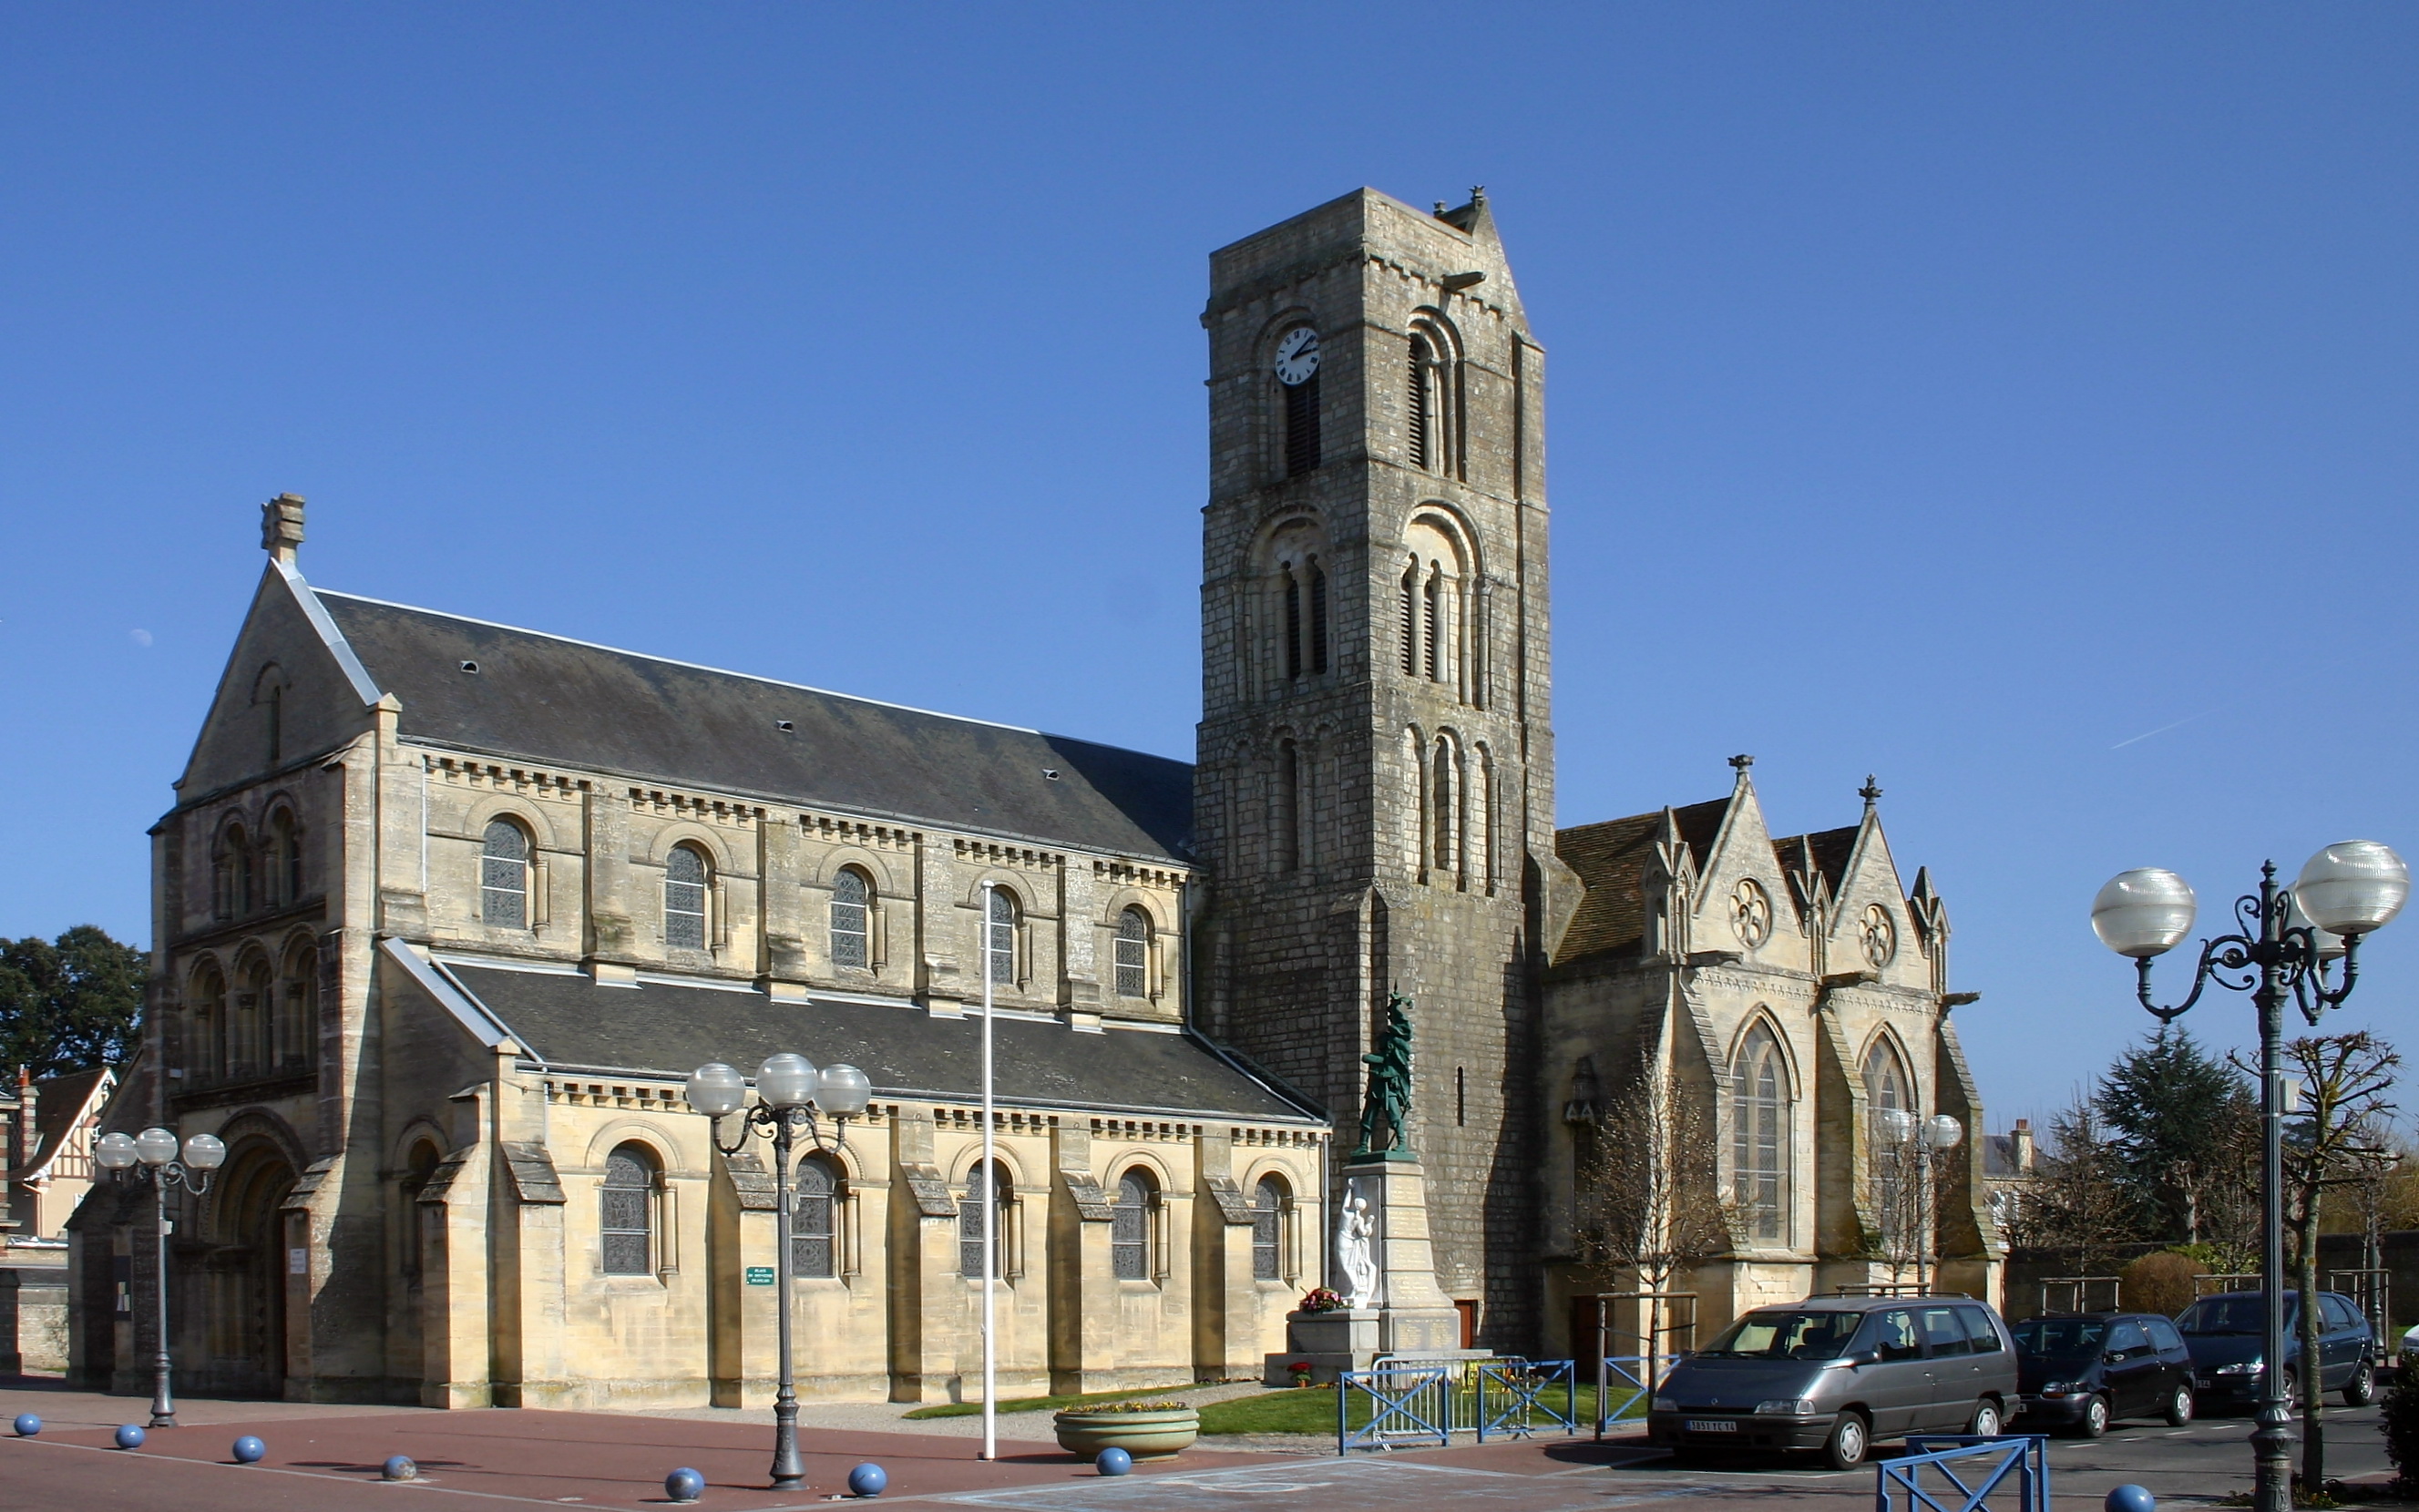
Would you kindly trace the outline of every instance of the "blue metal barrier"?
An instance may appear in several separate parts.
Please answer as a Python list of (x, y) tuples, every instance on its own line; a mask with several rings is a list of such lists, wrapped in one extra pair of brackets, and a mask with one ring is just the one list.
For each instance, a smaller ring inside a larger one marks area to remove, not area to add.
[[(2044, 1435), (1970, 1436), (1966, 1435), (1909, 1436), (1909, 1455), (1877, 1462), (1876, 1512), (2050, 1512), (2050, 1476)], [(1989, 1501), (2012, 1480), (2015, 1497), (2012, 1508), (2004, 1493), (1997, 1510)], [(1937, 1484), (1928, 1490), (1923, 1483), (1927, 1467), (1935, 1473)]]
[[(1478, 1443), (1485, 1443), (1489, 1433), (1523, 1440), (1542, 1427), (1531, 1419), (1539, 1413), (1569, 1434), (1579, 1431), (1579, 1362), (1575, 1360), (1480, 1360), (1478, 1369)], [(1564, 1390), (1561, 1412), (1540, 1397), (1559, 1385)]]
[[(1346, 1370), (1335, 1381), (1335, 1452), (1342, 1455), (1355, 1449), (1390, 1449), (1401, 1443), (1451, 1443), (1456, 1433), (1475, 1433), (1483, 1444), (1489, 1438), (1524, 1438), (1550, 1426), (1571, 1434), (1579, 1431), (1576, 1362), (1497, 1356), (1433, 1361), (1395, 1361), (1372, 1370)], [(1352, 1425), (1354, 1406), (1366, 1403), (1370, 1419), (1356, 1429)], [(1564, 1393), (1559, 1410), (1546, 1396), (1559, 1385)]]
[[(1353, 1448), (1392, 1448), (1398, 1443), (1425, 1443), (1432, 1439), (1439, 1446), (1449, 1444), (1454, 1413), (1451, 1370), (1439, 1367), (1341, 1372), (1337, 1383), (1339, 1456)], [(1357, 1430), (1350, 1426), (1354, 1401), (1364, 1397), (1369, 1405), (1369, 1420)]]

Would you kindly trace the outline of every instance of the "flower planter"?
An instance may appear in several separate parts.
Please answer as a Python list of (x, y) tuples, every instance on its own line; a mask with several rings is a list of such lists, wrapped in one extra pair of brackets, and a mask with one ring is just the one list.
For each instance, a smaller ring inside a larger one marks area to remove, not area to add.
[(1054, 1421), (1058, 1444), (1089, 1462), (1104, 1448), (1118, 1446), (1137, 1460), (1173, 1457), (1196, 1441), (1199, 1428), (1198, 1410), (1184, 1408), (1103, 1413), (1055, 1413)]

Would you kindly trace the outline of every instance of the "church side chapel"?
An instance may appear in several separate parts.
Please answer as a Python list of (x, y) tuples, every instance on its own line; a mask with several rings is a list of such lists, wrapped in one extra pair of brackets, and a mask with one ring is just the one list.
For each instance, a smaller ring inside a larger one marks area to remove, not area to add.
[[(643, 655), (316, 587), (302, 576), (303, 501), (283, 495), (262, 508), (267, 565), (153, 849), (155, 948), (144, 1036), (109, 1124), (223, 1138), (226, 1166), (177, 1224), (167, 1276), (179, 1386), (202, 1392), (468, 1407), (758, 1406), (771, 1399), (780, 1310), (797, 1325), (802, 1396), (924, 1402), (975, 1395), (986, 1252), (996, 1256), (1003, 1394), (1085, 1392), (1263, 1375), (1305, 1346), (1304, 1291), (1344, 1286), (1333, 1352), (1583, 1353), (1596, 1291), (1638, 1289), (1638, 1256), (1607, 1247), (1606, 1188), (1645, 1156), (1714, 1229), (1646, 1226), (1710, 1325), (1750, 1304), (1900, 1275), (1910, 1233), (1943, 1284), (1988, 1294), (1998, 1251), (1964, 1151), (1920, 1185), (1945, 1217), (1910, 1219), (1903, 1171), (1880, 1159), (1879, 1112), (1981, 1116), (1948, 1021), (1947, 919), (1924, 875), (1903, 892), (1872, 800), (1858, 826), (1775, 842), (1741, 760), (1728, 799), (1556, 832), (1541, 347), (1532, 335), (1484, 194), (1429, 213), (1362, 189), (1212, 253), (1198, 764)], [(71, 1379), (120, 1392), (147, 1390), (154, 1271), (141, 1189), (100, 1181), (69, 1219)], [(770, 1146), (688, 1105), (689, 1071), (790, 1053), (862, 1069), (872, 1087), (861, 1116), (822, 1120), (796, 1153), (790, 1291), (779, 1290)], [(997, 1008), (996, 1161), (983, 1167), (978, 1045), (987, 981)], [(1691, 1154), (1634, 1139), (1640, 1101), (1684, 1109)]]

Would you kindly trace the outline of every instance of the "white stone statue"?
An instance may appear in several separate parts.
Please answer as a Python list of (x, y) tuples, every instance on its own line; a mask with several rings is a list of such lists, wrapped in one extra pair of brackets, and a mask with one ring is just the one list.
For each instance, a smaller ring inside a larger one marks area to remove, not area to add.
[(1381, 1275), (1378, 1252), (1378, 1217), (1358, 1178), (1348, 1181), (1345, 1199), (1341, 1206), (1334, 1247), (1337, 1266), (1347, 1305), (1355, 1310), (1377, 1306)]

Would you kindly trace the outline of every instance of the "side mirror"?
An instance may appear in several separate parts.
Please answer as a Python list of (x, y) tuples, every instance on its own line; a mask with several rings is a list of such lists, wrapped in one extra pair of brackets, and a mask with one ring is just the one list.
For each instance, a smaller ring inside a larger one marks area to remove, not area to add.
[(1880, 1363), (1883, 1357), (1881, 1352), (1876, 1349), (1870, 1349), (1853, 1353), (1849, 1358), (1851, 1365), (1858, 1367)]
[(2102, 1357), (2103, 1363), (2111, 1365), (2122, 1363), (2127, 1357), (2123, 1352), (2116, 1351), (2111, 1351), (2103, 1353)]

